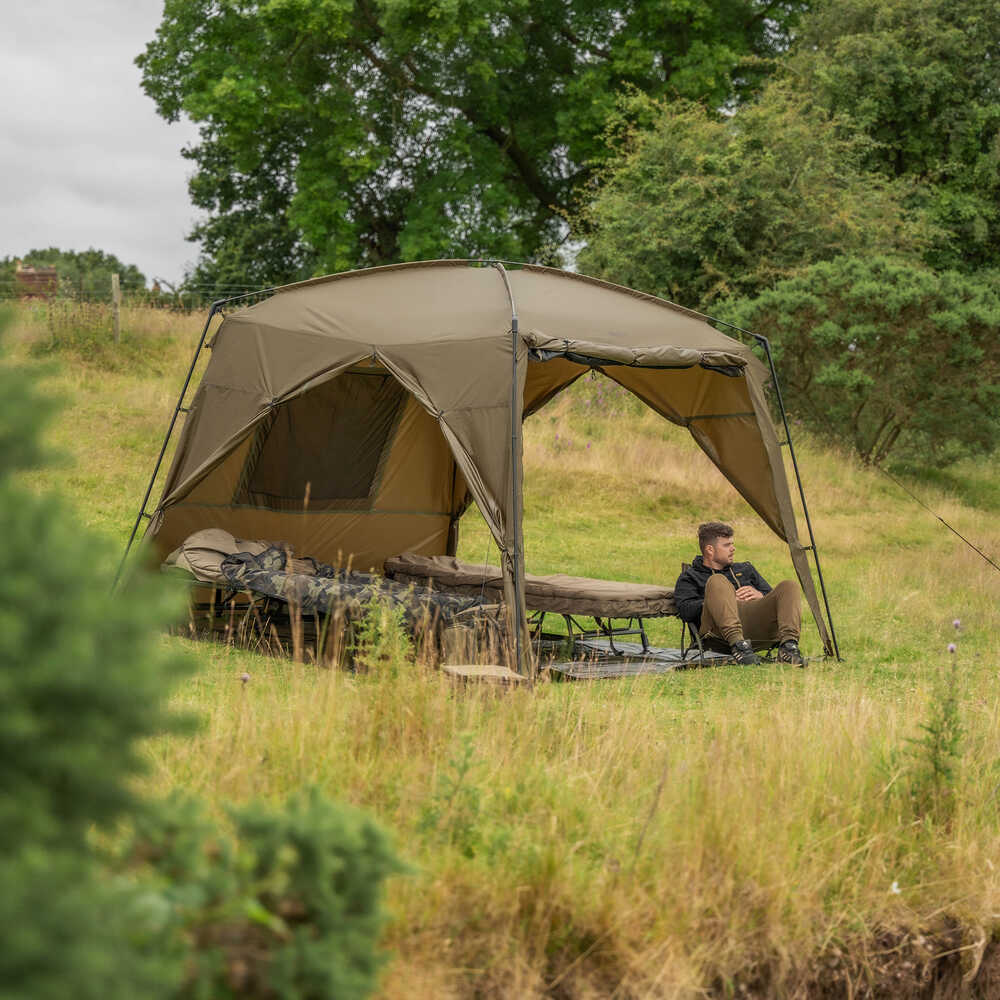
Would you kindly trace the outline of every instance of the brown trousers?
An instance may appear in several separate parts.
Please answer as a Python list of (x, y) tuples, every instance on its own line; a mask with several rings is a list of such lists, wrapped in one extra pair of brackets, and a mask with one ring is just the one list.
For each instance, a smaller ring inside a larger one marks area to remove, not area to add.
[(707, 581), (699, 631), (701, 635), (719, 638), (730, 644), (745, 639), (755, 642), (798, 640), (801, 622), (801, 595), (797, 584), (790, 580), (783, 580), (762, 598), (748, 601), (738, 601), (732, 583), (721, 574), (713, 574)]

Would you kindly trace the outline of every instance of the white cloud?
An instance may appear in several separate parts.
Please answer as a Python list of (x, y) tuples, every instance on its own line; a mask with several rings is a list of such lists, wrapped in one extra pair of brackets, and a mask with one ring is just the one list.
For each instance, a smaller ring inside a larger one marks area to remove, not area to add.
[(142, 93), (135, 58), (153, 36), (162, 12), (162, 0), (80, 0), (72, 5), (52, 0), (6, 5), (0, 37), (0, 235), (0, 256), (21, 254), (33, 248), (51, 246), (80, 250), (95, 246), (137, 266), (151, 279), (156, 274), (175, 281), (197, 254), (197, 247), (184, 239), (198, 216), (188, 199), (186, 184), (191, 167), (179, 151), (198, 137), (195, 127), (188, 121), (170, 125), (157, 116), (153, 102)]

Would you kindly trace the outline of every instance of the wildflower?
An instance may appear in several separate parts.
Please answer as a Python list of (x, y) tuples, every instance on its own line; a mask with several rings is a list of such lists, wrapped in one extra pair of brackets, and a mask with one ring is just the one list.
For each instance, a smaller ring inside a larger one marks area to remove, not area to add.
[(245, 686), (249, 682), (250, 678), (250, 674), (245, 672), (240, 677), (241, 682)]
[(901, 894), (901, 890), (898, 881), (894, 880), (891, 885), (890, 890), (891, 894)]
[(957, 618), (953, 620), (952, 624), (956, 631), (960, 630), (961, 626), (961, 621)]
[(954, 654), (956, 652), (957, 648), (955, 643), (949, 643), (947, 649), (950, 654)]
[(586, 448), (589, 450), (591, 447), (591, 442), (587, 442)]

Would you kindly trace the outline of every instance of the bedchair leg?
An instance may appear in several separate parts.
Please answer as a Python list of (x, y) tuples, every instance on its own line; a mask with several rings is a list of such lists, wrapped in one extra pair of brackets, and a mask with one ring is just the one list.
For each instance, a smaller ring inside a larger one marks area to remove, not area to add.
[(537, 611), (529, 615), (528, 622), (531, 638), (533, 641), (539, 639), (543, 633), (544, 619), (545, 611)]
[(614, 640), (614, 636), (615, 632), (613, 626), (613, 620), (609, 617), (606, 623), (600, 618), (595, 616), (594, 618), (599, 630), (603, 632), (608, 639), (611, 651), (616, 655), (622, 655), (615, 645)]
[(642, 618), (637, 618), (636, 620), (638, 624), (639, 633), (641, 638), (643, 653), (646, 654), (649, 652), (649, 644), (647, 635), (644, 626)]

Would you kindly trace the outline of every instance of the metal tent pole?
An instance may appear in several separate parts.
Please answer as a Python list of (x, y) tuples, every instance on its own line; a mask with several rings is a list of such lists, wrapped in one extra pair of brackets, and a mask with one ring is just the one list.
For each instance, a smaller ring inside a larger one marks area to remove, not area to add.
[(811, 550), (816, 567), (836, 659), (842, 661), (837, 641), (819, 556), (795, 451), (775, 365), (769, 340), (762, 335), (743, 329), (725, 321), (712, 318), (717, 322), (752, 338), (765, 350), (768, 362), (790, 454), (809, 536)]
[(203, 348), (212, 319), (227, 300), (219, 300), (212, 304), (199, 341), (191, 361), (184, 384), (177, 402), (144, 496), (142, 503), (116, 574), (112, 587), (116, 588), (142, 519), (152, 517), (145, 511), (177, 420), (180, 412), (186, 412), (183, 403), (199, 357)]
[(513, 533), (513, 549), (512, 554), (515, 607), (512, 614), (515, 634), (515, 649), (517, 672), (524, 675), (524, 654), (520, 612), (522, 601), (520, 581), (522, 566), (522, 555), (519, 549), (522, 530), (521, 517), (518, 501), (518, 487), (521, 441), (521, 415), (517, 410), (517, 371), (518, 319), (516, 306), (506, 269), (501, 261), (490, 261), (491, 265), (499, 271), (504, 282), (511, 308), (511, 340), (512, 352), (511, 375), (511, 509)]

